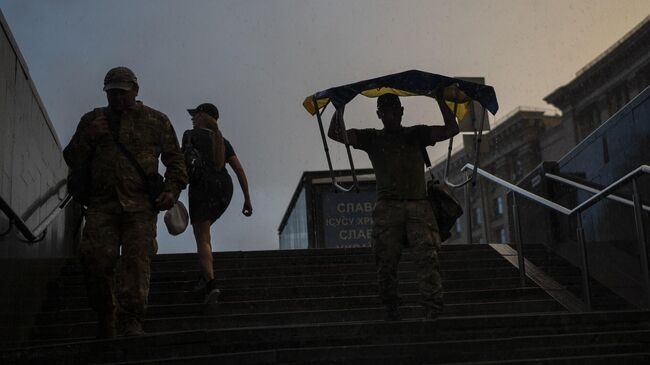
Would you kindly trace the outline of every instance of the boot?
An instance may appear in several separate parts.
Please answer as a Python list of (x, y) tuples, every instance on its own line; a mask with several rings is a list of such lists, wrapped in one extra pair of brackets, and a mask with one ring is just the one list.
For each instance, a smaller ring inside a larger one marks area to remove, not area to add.
[(143, 329), (141, 321), (136, 319), (127, 319), (123, 325), (122, 333), (124, 337), (140, 336), (145, 334), (144, 330)]
[(96, 339), (109, 339), (115, 337), (115, 315), (114, 311), (110, 311), (107, 313), (98, 313), (98, 321), (96, 331)]

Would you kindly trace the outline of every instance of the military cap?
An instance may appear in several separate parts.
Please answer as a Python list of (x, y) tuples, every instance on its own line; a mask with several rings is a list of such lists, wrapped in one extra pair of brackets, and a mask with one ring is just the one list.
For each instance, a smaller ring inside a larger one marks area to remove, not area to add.
[(133, 87), (138, 85), (136, 77), (133, 71), (126, 67), (119, 66), (121, 67), (116, 67), (109, 70), (104, 79), (104, 86), (103, 90), (106, 91), (113, 89), (131, 90)]
[(192, 116), (196, 116), (195, 115), (200, 112), (203, 112), (207, 114), (216, 119), (220, 118), (219, 117), (219, 113), (218, 108), (214, 105), (210, 103), (204, 103), (193, 109), (187, 109), (188, 113)]

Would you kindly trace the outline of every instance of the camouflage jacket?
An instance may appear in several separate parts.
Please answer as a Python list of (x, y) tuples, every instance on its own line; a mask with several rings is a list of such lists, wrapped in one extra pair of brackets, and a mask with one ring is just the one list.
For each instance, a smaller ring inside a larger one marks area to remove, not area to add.
[(112, 134), (101, 135), (96, 141), (91, 141), (85, 130), (100, 112), (109, 120), (109, 128), (117, 133), (119, 140), (135, 157), (147, 174), (157, 173), (159, 156), (166, 168), (165, 175), (165, 191), (171, 192), (177, 197), (187, 184), (188, 178), (184, 161), (175, 132), (169, 120), (165, 114), (137, 102), (136, 104), (120, 115), (105, 107), (87, 113), (81, 118), (76, 131), (71, 140), (64, 150), (65, 162), (73, 169), (90, 165), (92, 184), (88, 210), (105, 211), (141, 211), (151, 209), (144, 182), (134, 166), (117, 147)]

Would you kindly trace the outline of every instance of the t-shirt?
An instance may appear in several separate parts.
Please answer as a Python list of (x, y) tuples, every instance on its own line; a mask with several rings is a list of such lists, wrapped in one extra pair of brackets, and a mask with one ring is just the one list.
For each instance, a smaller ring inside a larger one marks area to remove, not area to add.
[(225, 148), (225, 160), (227, 163), (227, 160), (231, 157), (236, 155), (234, 150), (230, 142), (224, 137), (223, 140), (224, 140)]
[(433, 145), (430, 140), (431, 126), (417, 125), (410, 127), (402, 127), (398, 132), (388, 132), (384, 130), (370, 129), (351, 129), (356, 133), (357, 141), (353, 147), (364, 151), (368, 154), (376, 176), (376, 187), (379, 200), (409, 200), (426, 199), (426, 189), (424, 175), (424, 159), (421, 150), (428, 145)]

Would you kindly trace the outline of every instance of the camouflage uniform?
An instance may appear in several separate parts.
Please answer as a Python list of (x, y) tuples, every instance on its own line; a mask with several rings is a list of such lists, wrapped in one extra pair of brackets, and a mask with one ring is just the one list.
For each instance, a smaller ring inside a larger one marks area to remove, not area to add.
[(422, 305), (426, 308), (438, 313), (442, 311), (443, 306), (442, 285), (438, 255), (438, 251), (440, 247), (440, 238), (430, 203), (425, 200), (379, 200), (373, 213), (373, 223), (372, 244), (376, 257), (380, 299), (387, 304), (399, 304), (397, 269), (403, 246), (408, 246), (412, 248), (422, 300)]
[(397, 270), (402, 248), (408, 246), (412, 248), (425, 313), (439, 314), (443, 308), (442, 285), (438, 255), (441, 242), (437, 224), (430, 204), (426, 197), (422, 148), (431, 142), (426, 139), (431, 133), (428, 126), (420, 125), (411, 127), (402, 127), (400, 131), (395, 133), (372, 129), (353, 129), (357, 140), (353, 147), (366, 151), (372, 163), (376, 175), (378, 199), (373, 215), (373, 231), (371, 241), (376, 258), (380, 299), (388, 307), (398, 306), (399, 300)]
[(147, 174), (157, 172), (159, 156), (166, 167), (165, 178), (165, 191), (172, 192), (176, 199), (188, 181), (184, 161), (175, 132), (168, 118), (162, 113), (138, 102), (119, 115), (108, 108), (101, 108), (84, 114), (72, 139), (64, 151), (64, 157), (69, 166), (74, 169), (89, 162), (91, 167), (92, 190), (87, 209), (86, 224), (78, 251), (85, 274), (90, 304), (100, 315), (113, 313), (116, 308), (119, 319), (123, 322), (135, 320), (142, 323), (148, 299), (151, 257), (157, 252), (156, 233), (157, 214), (149, 200), (143, 180), (132, 164), (117, 147), (111, 134), (106, 134), (97, 140), (91, 141), (86, 131), (91, 122), (102, 114), (108, 119), (110, 129), (118, 136), (119, 140), (135, 157)]

